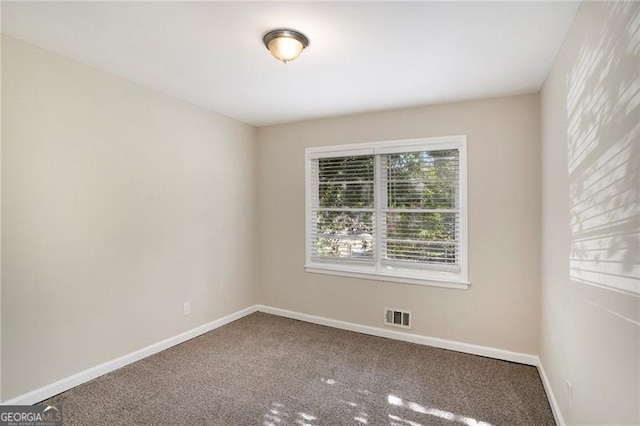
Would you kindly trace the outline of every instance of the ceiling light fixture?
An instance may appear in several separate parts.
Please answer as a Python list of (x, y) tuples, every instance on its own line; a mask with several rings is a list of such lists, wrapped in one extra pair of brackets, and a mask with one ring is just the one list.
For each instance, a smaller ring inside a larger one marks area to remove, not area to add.
[(263, 39), (264, 44), (274, 57), (286, 64), (288, 62), (297, 59), (302, 52), (309, 44), (309, 39), (303, 34), (297, 31), (290, 29), (278, 29), (267, 32), (264, 36)]

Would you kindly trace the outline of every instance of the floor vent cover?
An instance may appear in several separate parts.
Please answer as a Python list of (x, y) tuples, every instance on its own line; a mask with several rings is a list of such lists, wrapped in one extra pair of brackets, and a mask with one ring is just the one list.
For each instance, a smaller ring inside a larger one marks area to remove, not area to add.
[(389, 308), (385, 308), (384, 324), (387, 325), (411, 329), (411, 313), (412, 312)]

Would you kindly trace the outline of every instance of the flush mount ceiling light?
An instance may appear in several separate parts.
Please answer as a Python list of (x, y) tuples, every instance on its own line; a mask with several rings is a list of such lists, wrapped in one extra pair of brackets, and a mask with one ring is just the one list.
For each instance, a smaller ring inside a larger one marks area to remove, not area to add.
[(290, 29), (277, 29), (270, 31), (264, 35), (263, 40), (264, 44), (274, 57), (286, 64), (288, 62), (296, 59), (309, 44), (309, 39), (303, 34), (297, 31)]

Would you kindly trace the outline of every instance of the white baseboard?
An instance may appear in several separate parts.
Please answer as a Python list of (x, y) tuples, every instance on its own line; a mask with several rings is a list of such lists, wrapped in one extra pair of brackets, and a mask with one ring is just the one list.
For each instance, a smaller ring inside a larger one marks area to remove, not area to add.
[(538, 357), (537, 367), (548, 399), (557, 425), (560, 426), (566, 426), (561, 410), (550, 383), (543, 366), (541, 361)]
[(538, 357), (534, 355), (520, 353), (489, 347), (391, 330), (330, 319), (262, 305), (254, 305), (188, 331), (161, 341), (131, 353), (88, 369), (53, 383), (3, 402), (0, 405), (20, 405), (35, 404), (81, 384), (154, 354), (213, 330), (257, 311), (345, 330), (445, 349), (530, 365), (537, 366), (555, 418), (558, 425), (565, 426), (559, 407), (545, 372)]
[(239, 319), (256, 311), (258, 306), (251, 306), (211, 322), (153, 344), (141, 349), (70, 376), (53, 383), (3, 402), (0, 405), (29, 405), (37, 403), (105, 374), (144, 358), (179, 344)]
[(534, 355), (520, 353), (489, 347), (438, 338), (419, 335), (398, 331), (340, 321), (262, 305), (257, 305), (257, 310), (263, 312), (280, 316), (312, 323), (365, 334), (429, 346), (482, 356), (534, 366), (538, 366), (538, 357)]

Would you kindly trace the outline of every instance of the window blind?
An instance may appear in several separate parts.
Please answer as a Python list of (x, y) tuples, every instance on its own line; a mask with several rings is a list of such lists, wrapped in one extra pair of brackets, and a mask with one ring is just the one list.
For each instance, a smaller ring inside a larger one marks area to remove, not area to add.
[(427, 267), (460, 271), (459, 255), (460, 227), (459, 185), (460, 179), (458, 149), (409, 152), (381, 155), (381, 188), (384, 192), (382, 200), (382, 222), (380, 227), (382, 246), (382, 264), (392, 267), (415, 268)]
[(370, 155), (313, 159), (311, 163), (312, 195), (311, 218), (312, 224), (311, 249), (314, 259), (330, 259), (336, 261), (367, 262), (372, 264), (374, 256), (374, 157)]

